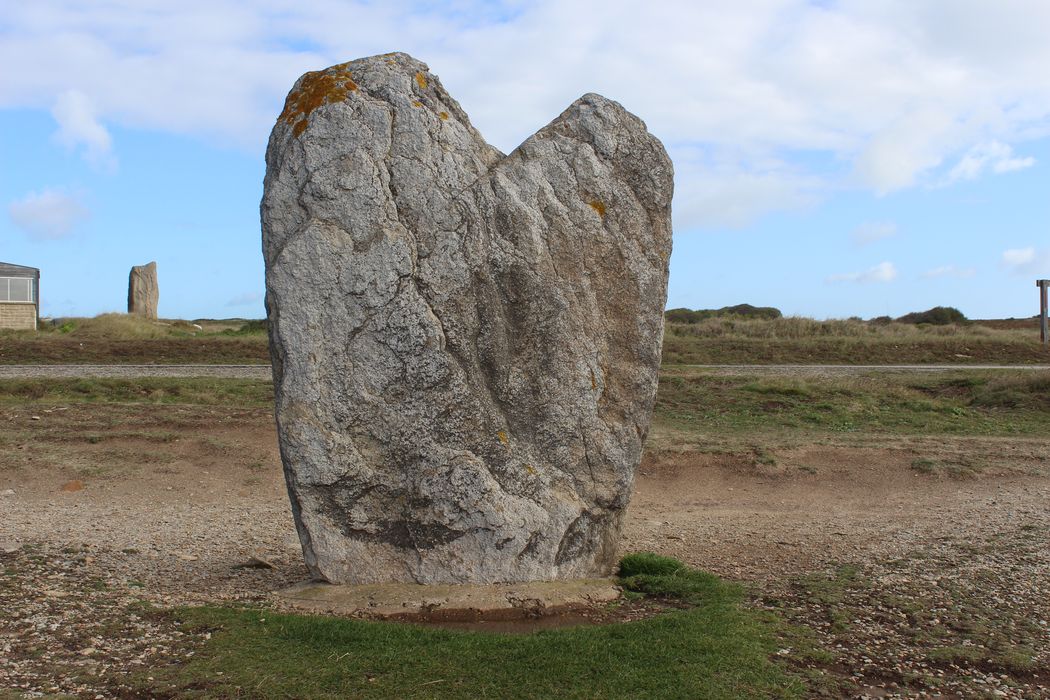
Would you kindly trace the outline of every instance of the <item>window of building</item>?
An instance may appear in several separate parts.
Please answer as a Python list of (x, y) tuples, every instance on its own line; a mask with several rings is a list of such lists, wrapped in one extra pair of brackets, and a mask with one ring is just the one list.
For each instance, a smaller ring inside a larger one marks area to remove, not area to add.
[(33, 302), (33, 280), (29, 278), (8, 278), (0, 277), (0, 302)]

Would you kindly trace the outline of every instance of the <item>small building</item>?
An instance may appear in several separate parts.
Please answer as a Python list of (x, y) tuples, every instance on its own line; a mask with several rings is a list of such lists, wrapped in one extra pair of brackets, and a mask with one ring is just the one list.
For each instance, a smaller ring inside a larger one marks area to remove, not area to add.
[(38, 269), (24, 266), (0, 262), (0, 329), (36, 330), (39, 316), (39, 283), (40, 273)]

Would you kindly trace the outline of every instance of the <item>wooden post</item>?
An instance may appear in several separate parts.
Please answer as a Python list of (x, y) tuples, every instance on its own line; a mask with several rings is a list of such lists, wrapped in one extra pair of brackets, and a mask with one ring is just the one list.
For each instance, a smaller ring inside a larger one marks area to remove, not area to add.
[(1050, 280), (1044, 279), (1035, 281), (1040, 290), (1040, 340), (1044, 346), (1050, 344), (1050, 332), (1048, 332), (1048, 286), (1050, 286)]

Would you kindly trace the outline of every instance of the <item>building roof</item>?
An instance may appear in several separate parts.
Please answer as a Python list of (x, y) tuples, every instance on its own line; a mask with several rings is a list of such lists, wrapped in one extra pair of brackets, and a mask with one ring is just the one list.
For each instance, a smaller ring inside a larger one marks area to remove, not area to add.
[(39, 278), (40, 274), (39, 269), (31, 267), (1, 262), (0, 263), (0, 277), (22, 277)]

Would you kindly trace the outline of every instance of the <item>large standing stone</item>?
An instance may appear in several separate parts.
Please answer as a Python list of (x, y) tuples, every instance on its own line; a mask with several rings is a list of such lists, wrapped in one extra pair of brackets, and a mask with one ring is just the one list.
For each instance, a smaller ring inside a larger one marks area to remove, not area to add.
[(315, 575), (334, 582), (490, 582), (584, 577), (609, 573), (615, 562), (621, 524), (649, 423), (657, 383), (671, 236), (672, 166), (662, 146), (640, 120), (601, 95), (586, 94), (507, 157), (486, 143), (425, 64), (399, 53), (363, 59), (304, 75), (294, 86), (270, 138), (261, 214), (279, 439), (292, 505), (307, 564)]
[(151, 262), (145, 265), (132, 267), (129, 275), (128, 298), (128, 313), (140, 315), (153, 320), (158, 317), (159, 288), (156, 262)]

